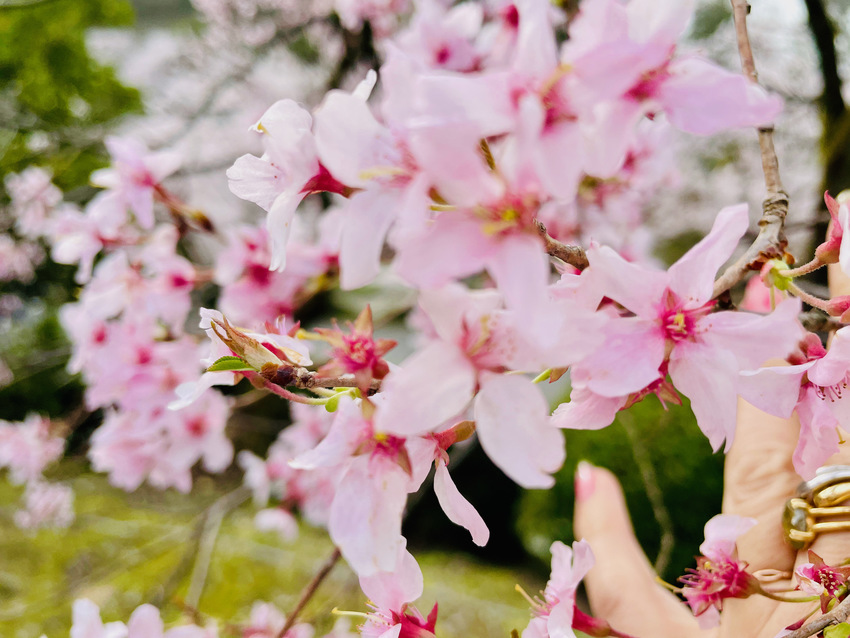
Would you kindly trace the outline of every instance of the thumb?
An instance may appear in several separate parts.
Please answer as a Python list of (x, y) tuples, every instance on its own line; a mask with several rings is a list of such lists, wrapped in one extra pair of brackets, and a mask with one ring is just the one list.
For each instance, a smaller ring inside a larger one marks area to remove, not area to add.
[(699, 632), (698, 623), (680, 599), (656, 582), (656, 576), (634, 535), (621, 488), (616, 478), (608, 471), (581, 461), (576, 476), (576, 507), (574, 521), (576, 536), (589, 541), (597, 561), (584, 580), (594, 615), (608, 621), (614, 629), (634, 636), (652, 638), (679, 638)]

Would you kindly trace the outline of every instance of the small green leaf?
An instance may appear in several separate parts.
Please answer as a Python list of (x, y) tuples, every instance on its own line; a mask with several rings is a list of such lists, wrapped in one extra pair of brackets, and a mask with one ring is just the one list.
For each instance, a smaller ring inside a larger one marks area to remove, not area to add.
[(848, 638), (850, 635), (850, 624), (842, 622), (842, 623), (825, 628), (823, 633), (825, 638)]
[(246, 361), (239, 357), (235, 356), (224, 356), (220, 358), (207, 368), (207, 372), (233, 371), (231, 372), (248, 371), (255, 370), (248, 365)]

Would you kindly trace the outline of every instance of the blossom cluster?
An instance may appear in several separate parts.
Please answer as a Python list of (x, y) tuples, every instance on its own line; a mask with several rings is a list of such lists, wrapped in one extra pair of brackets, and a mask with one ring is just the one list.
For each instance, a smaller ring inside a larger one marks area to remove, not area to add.
[[(728, 449), (734, 438), (738, 396), (779, 417), (799, 413), (802, 429), (794, 467), (806, 478), (839, 446), (839, 428), (850, 426), (844, 391), (850, 366), (850, 326), (837, 331), (830, 351), (799, 323), (800, 299), (819, 305), (792, 282), (805, 271), (782, 261), (766, 264), (761, 281), (775, 292), (753, 312), (719, 303), (715, 276), (736, 251), (751, 222), (745, 203), (724, 207), (703, 239), (666, 270), (653, 263), (641, 217), (653, 193), (676, 180), (665, 149), (671, 128), (697, 135), (772, 123), (782, 102), (745, 78), (696, 55), (678, 55), (677, 43), (692, 13), (692, 1), (585, 0), (570, 21), (547, 0), (446, 3), (421, 0), (407, 22), (399, 18), (413, 3), (387, 0), (336, 1), (335, 9), (344, 28), (373, 27), (383, 62), (351, 90), (332, 89), (314, 110), (288, 98), (272, 105), (252, 128), (264, 150), (238, 158), (227, 172), (231, 192), (266, 211), (264, 226), (230, 217), (222, 224), (188, 205), (164, 182), (178, 169), (179, 158), (122, 137), (105, 140), (113, 164), (90, 177), (102, 190), (82, 208), (62, 202), (48, 174), (32, 168), (8, 181), (22, 253), (33, 257), (3, 264), (12, 277), (27, 278), (41, 241), (55, 262), (77, 266), (80, 296), (60, 313), (74, 350), (68, 368), (86, 381), (85, 408), (105, 415), (90, 440), (89, 459), (116, 485), (131, 491), (144, 483), (189, 492), (196, 467), (220, 473), (236, 459), (260, 510), (256, 524), (291, 539), (297, 530), (293, 511), (327, 530), (374, 605), (360, 633), (387, 638), (434, 636), (436, 608), (426, 616), (411, 604), (422, 594), (422, 575), (401, 531), (407, 499), (430, 480), (444, 514), (483, 546), (489, 539), (488, 525), (454, 482), (448, 469), (459, 448), (476, 439), (493, 464), (523, 488), (550, 488), (566, 456), (563, 429), (603, 429), (623, 410), (651, 395), (676, 404), (686, 397), (713, 450)], [(314, 296), (336, 286), (351, 291), (372, 284), (388, 269), (419, 295), (410, 316), (418, 334), (412, 352), (397, 366), (384, 359), (397, 343), (377, 336), (368, 306), (348, 328), (300, 325), (298, 311)], [(724, 597), (745, 597), (758, 585), (734, 555), (734, 539), (750, 522), (726, 519), (708, 525), (702, 560), (684, 581), (683, 595), (699, 617), (713, 616)], [(587, 543), (552, 545), (553, 574), (524, 637), (573, 636), (573, 629), (622, 636), (576, 608), (574, 592), (594, 560)], [(235, 400), (214, 388), (244, 381), (291, 401), (291, 420), (263, 459), (245, 450), (236, 454), (225, 428)], [(215, 636), (215, 629), (195, 627), (165, 632), (154, 608), (140, 607), (127, 625), (104, 625), (91, 603), (77, 603), (74, 636)], [(62, 452), (43, 436), (31, 471), (12, 452), (37, 426), (1, 426), (0, 461), (17, 481)], [(838, 262), (850, 275), (850, 205), (826, 198), (835, 222), (815, 265)], [(214, 22), (279, 10), (287, 2), (200, 2)], [(552, 411), (540, 384), (570, 374), (570, 398)], [(847, 321), (850, 299), (838, 298), (820, 304), (832, 315)], [(803, 584), (835, 589), (813, 560)], [(202, 334), (194, 327), (199, 295), (217, 306), (200, 309)], [(326, 210), (308, 215), (301, 203), (309, 197)], [(209, 240), (206, 254), (191, 239), (196, 232)], [(791, 366), (761, 367), (769, 359), (787, 359)], [(282, 625), (267, 608), (268, 627)]]

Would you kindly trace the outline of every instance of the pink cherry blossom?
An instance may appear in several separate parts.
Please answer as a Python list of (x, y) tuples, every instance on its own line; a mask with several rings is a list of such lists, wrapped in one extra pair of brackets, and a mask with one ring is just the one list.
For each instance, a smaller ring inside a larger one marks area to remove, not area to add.
[(796, 410), (800, 419), (801, 433), (793, 458), (795, 470), (805, 478), (812, 478), (816, 470), (833, 454), (839, 452), (839, 434), (836, 428), (850, 428), (850, 400), (845, 391), (850, 360), (850, 331), (845, 327), (835, 333), (830, 350), (826, 350), (816, 335), (808, 333), (800, 343), (798, 351), (789, 358), (790, 366), (768, 367), (745, 375), (742, 395), (748, 401), (765, 412), (787, 418)]
[(36, 480), (28, 483), (24, 496), (24, 509), (15, 512), (14, 519), (17, 526), (24, 529), (36, 529), (41, 527), (66, 528), (73, 523), (75, 516), (73, 508), (74, 495), (73, 491), (69, 486), (58, 483), (52, 483), (40, 480)]
[(705, 542), (700, 546), (701, 556), (697, 558), (697, 569), (688, 569), (688, 574), (679, 579), (684, 585), (682, 593), (704, 629), (716, 626), (719, 621), (719, 612), (722, 608), (722, 601), (727, 598), (745, 598), (760, 590), (759, 581), (751, 574), (746, 571), (747, 564), (736, 559), (735, 543), (738, 537), (750, 530), (758, 522), (754, 519), (731, 515), (716, 515), (705, 525)]
[[(753, 369), (778, 352), (788, 353), (802, 334), (796, 318), (800, 304), (795, 300), (787, 300), (779, 305), (776, 311), (764, 317), (740, 312), (713, 312), (712, 289), (716, 271), (729, 257), (747, 226), (746, 205), (725, 208), (719, 213), (711, 232), (664, 273), (627, 262), (609, 248), (592, 247), (589, 252), (590, 268), (588, 273), (600, 293), (620, 304), (632, 314), (613, 319), (605, 326), (606, 344), (571, 369), (576, 404), (559, 411), (557, 423), (564, 427), (602, 427), (605, 419), (627, 403), (629, 395), (639, 398), (652, 391), (663, 399), (672, 395), (664, 380), (668, 373), (676, 389), (689, 398), (698, 423), (715, 450), (726, 440), (727, 450), (734, 434), (739, 371)], [(584, 401), (593, 401), (593, 406), (582, 407)], [(579, 420), (583, 415), (591, 419), (586, 423)]]
[(595, 560), (589, 544), (585, 540), (574, 542), (572, 548), (559, 541), (555, 541), (551, 546), (552, 560), (551, 576), (543, 593), (543, 600), (533, 600), (533, 618), (522, 634), (522, 638), (575, 638), (573, 627), (576, 591), (581, 581), (594, 564)]
[(830, 602), (835, 599), (845, 584), (850, 573), (850, 566), (843, 566), (833, 567), (826, 564), (820, 556), (813, 551), (809, 549), (808, 556), (810, 562), (798, 566), (795, 570), (795, 576), (798, 582), (798, 588), (805, 593), (814, 596), (819, 596), (821, 600), (821, 609), (823, 613), (827, 612)]
[(46, 234), (50, 216), (62, 200), (62, 192), (52, 184), (50, 171), (40, 167), (31, 166), (18, 174), (8, 174), (4, 181), (11, 200), (10, 204), (15, 220), (15, 228), (23, 237), (34, 239)]
[(5, 467), (9, 469), (9, 479), (16, 484), (28, 483), (38, 480), (46, 466), (60, 458), (65, 448), (64, 438), (51, 431), (51, 422), (47, 418), (32, 414), (22, 423), (13, 423), (0, 420), (0, 468)]
[(92, 184), (105, 188), (116, 195), (116, 203), (125, 209), (132, 210), (139, 225), (146, 229), (151, 229), (154, 224), (154, 199), (163, 179), (176, 171), (180, 164), (180, 157), (171, 151), (149, 152), (142, 143), (135, 139), (114, 137), (107, 137), (105, 143), (113, 161), (111, 168), (96, 170), (91, 176)]

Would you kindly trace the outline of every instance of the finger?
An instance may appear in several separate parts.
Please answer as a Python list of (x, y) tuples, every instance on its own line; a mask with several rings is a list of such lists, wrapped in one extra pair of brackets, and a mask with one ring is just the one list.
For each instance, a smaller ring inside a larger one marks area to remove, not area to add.
[(584, 579), (594, 615), (607, 621), (618, 631), (637, 636), (651, 636), (655, 638), (679, 638), (699, 632), (697, 622), (681, 601), (658, 584), (655, 573), (647, 560), (634, 535), (622, 491), (616, 478), (609, 471), (581, 462), (576, 478), (576, 508), (574, 522), (577, 537), (587, 539), (593, 550), (597, 562)]
[(739, 400), (737, 429), (732, 446), (725, 460), (723, 512), (755, 518), (759, 523), (737, 541), (739, 559), (749, 563), (751, 570), (770, 569), (790, 571), (793, 567), (797, 553), (785, 543), (782, 525), (782, 514), (786, 501), (793, 496), (801, 480), (792, 465), (792, 457), (799, 435), (799, 423), (796, 417), (784, 419), (766, 414), (743, 400)]

